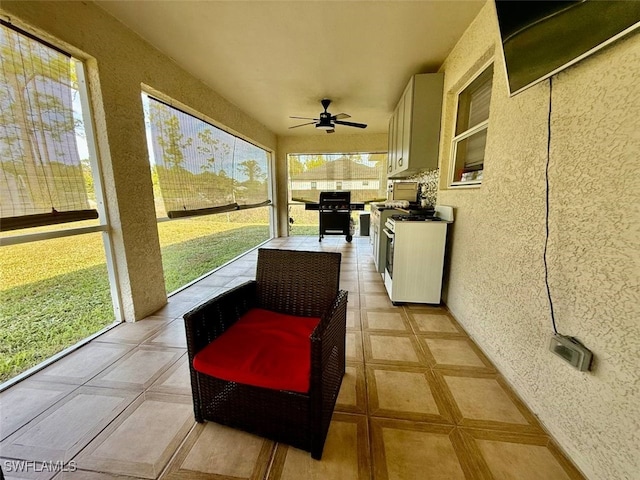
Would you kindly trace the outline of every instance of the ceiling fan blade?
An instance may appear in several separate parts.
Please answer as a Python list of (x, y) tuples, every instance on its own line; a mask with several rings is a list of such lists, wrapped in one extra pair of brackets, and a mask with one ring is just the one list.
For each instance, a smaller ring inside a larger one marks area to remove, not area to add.
[(297, 128), (302, 126), (311, 125), (315, 124), (317, 122), (307, 122), (309, 123), (305, 123), (289, 127), (289, 129)]
[(295, 119), (299, 119), (312, 120), (319, 121), (319, 119), (307, 117), (291, 116), (288, 118)]
[(338, 124), (345, 125), (353, 127), (362, 128), (366, 128), (367, 126), (366, 124), (337, 120), (333, 123)]
[(339, 114), (332, 116), (332, 121), (334, 121), (337, 119), (343, 119), (350, 118), (351, 116), (345, 113), (339, 113)]

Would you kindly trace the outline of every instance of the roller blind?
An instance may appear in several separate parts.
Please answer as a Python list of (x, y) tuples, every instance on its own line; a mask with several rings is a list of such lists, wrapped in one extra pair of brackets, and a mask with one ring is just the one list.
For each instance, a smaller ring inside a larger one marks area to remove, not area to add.
[(351, 202), (366, 202), (385, 199), (387, 186), (386, 177), (387, 153), (363, 153), (361, 154), (330, 154), (312, 155), (292, 154), (288, 156), (289, 164), (289, 186), (292, 201), (311, 202), (318, 202), (320, 192), (342, 190), (351, 191)]
[(268, 190), (269, 168), (269, 152), (218, 128), (200, 119), (148, 95), (148, 122), (150, 133), (150, 158), (155, 171), (164, 208), (169, 218), (215, 213), (269, 204)]
[(76, 76), (76, 61), (67, 54), (2, 21), (0, 29), (0, 230), (10, 230), (95, 218), (99, 215), (90, 205), (76, 138), (81, 132), (81, 115), (74, 112), (74, 101), (78, 96)]
[(488, 120), (492, 88), (493, 66), (491, 66), (484, 71), (460, 93), (458, 100), (458, 109), (456, 131), (457, 136), (481, 123)]

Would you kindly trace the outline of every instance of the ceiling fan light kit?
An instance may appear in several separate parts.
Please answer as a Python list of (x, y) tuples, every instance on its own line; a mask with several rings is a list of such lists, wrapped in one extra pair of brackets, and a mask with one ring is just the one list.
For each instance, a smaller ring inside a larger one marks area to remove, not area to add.
[(331, 102), (329, 99), (324, 99), (320, 101), (325, 111), (320, 113), (319, 118), (313, 118), (293, 116), (289, 118), (298, 119), (313, 120), (313, 121), (289, 127), (290, 129), (313, 124), (317, 129), (324, 130), (328, 133), (335, 133), (335, 125), (342, 125), (360, 128), (367, 128), (366, 124), (351, 122), (347, 122), (340, 119), (350, 118), (350, 115), (343, 113), (332, 115), (327, 110)]

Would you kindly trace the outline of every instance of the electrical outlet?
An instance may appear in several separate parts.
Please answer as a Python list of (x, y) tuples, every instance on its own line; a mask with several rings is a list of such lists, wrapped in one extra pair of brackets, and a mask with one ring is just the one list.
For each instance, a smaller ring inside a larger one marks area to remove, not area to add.
[(591, 351), (583, 345), (575, 338), (558, 334), (556, 334), (551, 338), (550, 345), (550, 351), (557, 355), (561, 358), (580, 371), (588, 371), (590, 368), (593, 355)]

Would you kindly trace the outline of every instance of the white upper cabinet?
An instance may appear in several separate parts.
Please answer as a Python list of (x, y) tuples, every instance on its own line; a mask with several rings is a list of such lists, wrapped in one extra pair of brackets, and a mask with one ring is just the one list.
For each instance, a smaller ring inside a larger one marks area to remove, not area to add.
[(389, 122), (389, 155), (388, 178), (402, 178), (415, 174), (422, 170), (431, 170), (438, 167), (438, 158), (441, 112), (443, 92), (443, 73), (414, 75), (409, 82)]

